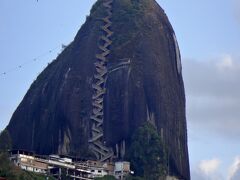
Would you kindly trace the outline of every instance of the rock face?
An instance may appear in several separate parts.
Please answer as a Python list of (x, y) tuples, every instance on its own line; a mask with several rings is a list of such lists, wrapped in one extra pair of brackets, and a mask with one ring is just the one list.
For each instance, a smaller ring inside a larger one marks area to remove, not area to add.
[[(104, 101), (104, 122), (103, 126), (104, 140), (107, 146), (113, 147), (123, 140), (126, 140), (126, 151), (132, 134), (144, 122), (148, 121), (154, 124), (169, 150), (169, 173), (190, 180), (187, 141), (187, 132), (185, 112), (185, 101), (184, 86), (182, 78), (180, 54), (174, 32), (164, 12), (154, 0), (114, 0), (112, 4), (111, 31), (113, 32), (107, 66), (110, 72), (106, 77)], [(24, 98), (13, 115), (7, 129), (11, 136), (14, 148), (31, 150), (41, 154), (59, 153), (86, 157), (90, 154), (88, 148), (88, 141), (91, 135), (92, 96), (94, 92), (92, 85), (94, 81), (95, 65), (96, 59), (95, 55), (99, 53), (100, 38), (103, 34), (101, 27), (103, 23), (101, 19), (106, 16), (103, 5), (103, 0), (98, 0), (92, 9), (91, 13), (71, 44), (42, 72), (31, 86)], [(130, 61), (126, 66), (120, 65)]]

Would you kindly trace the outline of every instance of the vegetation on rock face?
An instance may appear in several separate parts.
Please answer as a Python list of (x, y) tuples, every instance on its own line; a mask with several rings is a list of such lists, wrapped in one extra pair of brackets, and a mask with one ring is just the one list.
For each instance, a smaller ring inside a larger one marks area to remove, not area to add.
[(3, 152), (5, 152), (11, 149), (12, 145), (10, 136), (8, 131), (6, 130), (5, 130), (1, 132), (0, 137), (0, 153)]
[(135, 175), (138, 176), (142, 177), (146, 179), (156, 180), (166, 175), (167, 168), (167, 164), (166, 149), (163, 144), (160, 137), (157, 132), (156, 128), (151, 124), (147, 122), (141, 128), (140, 126), (133, 135), (132, 140), (129, 151), (127, 155), (127, 159), (131, 162), (131, 167), (133, 170)]
[(90, 12), (90, 17), (95, 18), (102, 18), (106, 16), (107, 14), (105, 10), (105, 8), (103, 8), (103, 0), (98, 0), (93, 6)]
[[(114, 22), (113, 27), (115, 31), (115, 33), (113, 37), (113, 47), (118, 47), (123, 45), (127, 42), (131, 40), (141, 31), (142, 19), (145, 10), (147, 6), (146, 0), (123, 0), (119, 1), (116, 1), (115, 3), (113, 15), (112, 20)], [(124, 33), (119, 33), (121, 32), (126, 32)]]

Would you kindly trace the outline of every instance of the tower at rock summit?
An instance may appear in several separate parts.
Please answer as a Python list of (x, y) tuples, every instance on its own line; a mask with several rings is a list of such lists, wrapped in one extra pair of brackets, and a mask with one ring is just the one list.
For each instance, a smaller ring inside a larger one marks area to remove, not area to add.
[(101, 161), (106, 161), (113, 157), (124, 158), (125, 153), (129, 147), (131, 137), (135, 130), (145, 122), (151, 122), (157, 128), (158, 132), (169, 151), (169, 172), (184, 179), (190, 179), (187, 140), (187, 132), (185, 112), (185, 99), (184, 86), (182, 78), (180, 53), (175, 34), (163, 10), (154, 0), (98, 0), (93, 7), (90, 14), (72, 42), (38, 77), (33, 83), (12, 117), (7, 129), (11, 136), (14, 149), (24, 149), (34, 151), (40, 154), (51, 154), (55, 153), (86, 157), (94, 154), (95, 158)]

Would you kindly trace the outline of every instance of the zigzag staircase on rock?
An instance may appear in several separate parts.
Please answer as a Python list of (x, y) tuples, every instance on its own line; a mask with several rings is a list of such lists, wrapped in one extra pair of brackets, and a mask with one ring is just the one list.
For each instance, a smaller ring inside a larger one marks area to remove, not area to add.
[(89, 141), (89, 147), (96, 156), (99, 161), (105, 161), (111, 159), (114, 155), (112, 148), (106, 147), (104, 142), (103, 135), (103, 126), (104, 116), (103, 103), (104, 95), (106, 91), (105, 86), (108, 71), (107, 66), (108, 61), (107, 57), (111, 52), (109, 48), (112, 43), (110, 39), (113, 33), (110, 29), (112, 22), (111, 23), (112, 11), (112, 4), (113, 0), (106, 0), (102, 3), (107, 13), (107, 17), (101, 18), (104, 24), (101, 28), (104, 34), (100, 38), (100, 42), (105, 42), (97, 47), (103, 52), (100, 54), (96, 54), (97, 61), (95, 63), (95, 69), (96, 71), (94, 75), (94, 81), (92, 85), (94, 92), (92, 96), (92, 113), (90, 118), (92, 123), (92, 130), (91, 128), (92, 135)]

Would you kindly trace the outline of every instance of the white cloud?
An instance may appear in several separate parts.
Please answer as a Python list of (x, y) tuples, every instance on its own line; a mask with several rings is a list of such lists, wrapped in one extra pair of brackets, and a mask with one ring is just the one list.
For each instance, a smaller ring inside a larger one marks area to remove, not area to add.
[(219, 159), (215, 158), (208, 160), (203, 160), (199, 162), (195, 168), (192, 167), (191, 175), (191, 179), (194, 180), (222, 180), (224, 179), (220, 173), (219, 171), (220, 171), (219, 169), (221, 162)]
[(237, 139), (240, 135), (239, 127), (240, 127), (240, 65), (240, 58), (234, 57), (230, 55), (224, 55), (212, 60), (205, 61), (201, 61), (185, 59), (183, 61), (183, 75), (185, 84), (187, 104), (187, 118), (190, 126), (194, 128), (195, 127), (203, 132), (209, 132), (215, 133), (225, 138), (231, 138), (231, 140)]
[(229, 169), (228, 180), (239, 180), (240, 178), (240, 156), (236, 157), (233, 163)]
[[(215, 135), (214, 137), (219, 137), (227, 139), (227, 141), (235, 142), (239, 142), (240, 132), (239, 130), (240, 124), (240, 58), (227, 54), (208, 60), (203, 60), (203, 61), (191, 59), (183, 59), (183, 74), (186, 92), (187, 108), (187, 115), (188, 125), (195, 134), (200, 133), (200, 134)], [(192, 165), (191, 172), (192, 180), (240, 180), (240, 155), (232, 165), (228, 173), (228, 166), (225, 161), (221, 162), (218, 158), (203, 160), (196, 164)], [(217, 156), (219, 155), (213, 153), (217, 149), (212, 149), (212, 154)], [(221, 138), (221, 143), (225, 143), (224, 142)], [(225, 149), (225, 151), (229, 151), (229, 149)], [(222, 159), (226, 159), (226, 157), (222, 157)]]
[(203, 174), (201, 174), (203, 173), (197, 170), (192, 170), (191, 173), (191, 179), (194, 180), (207, 180), (207, 177)]
[(230, 69), (234, 68), (234, 65), (232, 57), (229, 55), (225, 55), (221, 58), (219, 62), (217, 62), (217, 66), (219, 69), (220, 70)]
[(209, 175), (215, 173), (218, 169), (220, 165), (220, 160), (218, 159), (212, 159), (210, 160), (202, 160), (199, 164), (199, 168), (205, 175)]

